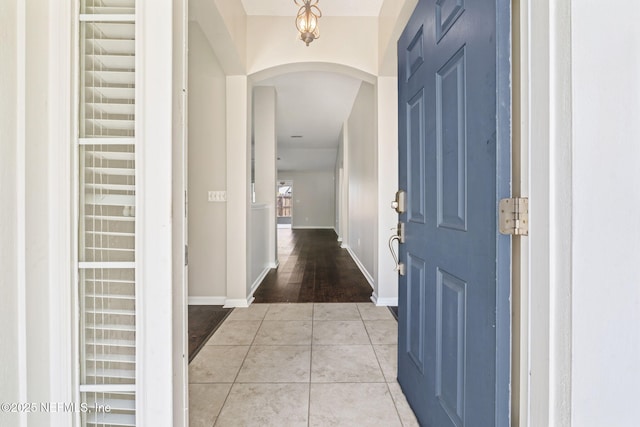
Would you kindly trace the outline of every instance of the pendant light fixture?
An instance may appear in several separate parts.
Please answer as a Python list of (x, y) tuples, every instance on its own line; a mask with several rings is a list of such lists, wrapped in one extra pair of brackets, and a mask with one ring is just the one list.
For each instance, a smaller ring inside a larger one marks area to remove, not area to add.
[(300, 34), (300, 38), (308, 47), (311, 42), (319, 37), (318, 19), (322, 17), (322, 13), (317, 5), (320, 0), (294, 0), (294, 3), (300, 7), (296, 19), (296, 26)]

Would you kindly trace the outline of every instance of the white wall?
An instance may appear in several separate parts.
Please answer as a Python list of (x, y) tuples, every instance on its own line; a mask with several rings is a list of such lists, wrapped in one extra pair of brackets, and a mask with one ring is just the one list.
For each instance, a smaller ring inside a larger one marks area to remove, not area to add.
[(275, 225), (270, 216), (270, 207), (266, 204), (254, 204), (251, 209), (251, 230), (250, 267), (251, 271), (249, 280), (247, 283), (247, 294), (251, 296), (268, 271), (270, 263), (273, 261), (270, 257), (270, 245), (269, 232)]
[(397, 76), (397, 41), (419, 0), (385, 0), (380, 10), (378, 39), (379, 49), (379, 67), (378, 74), (381, 76)]
[[(70, 11), (54, 0), (37, 0), (28, 3), (10, 0), (0, 4), (0, 66), (1, 72), (0, 91), (3, 95), (0, 101), (0, 198), (3, 208), (0, 218), (0, 318), (2, 324), (0, 356), (0, 401), (5, 402), (28, 402), (71, 401), (71, 314), (71, 198), (70, 167), (71, 155), (69, 74), (70, 70)], [(0, 424), (20, 426), (51, 426), (70, 425), (71, 414), (9, 414), (1, 411)]]
[(274, 87), (254, 87), (253, 95), (254, 170), (255, 196), (256, 203), (264, 204), (266, 208), (267, 222), (264, 231), (258, 236), (252, 235), (252, 242), (256, 239), (266, 240), (268, 251), (266, 256), (269, 260), (269, 264), (275, 267), (277, 259), (276, 224), (276, 190), (277, 172), (276, 161), (277, 141), (276, 118), (277, 95)]
[(378, 66), (377, 17), (343, 17), (325, 16), (319, 20), (320, 38), (312, 42), (308, 47), (299, 40), (293, 17), (280, 17), (248, 16), (247, 21), (247, 68), (249, 74), (284, 64), (312, 62), (323, 62), (343, 64), (376, 75)]
[(249, 263), (250, 253), (250, 154), (250, 140), (251, 130), (250, 113), (252, 102), (252, 97), (247, 76), (243, 75), (226, 76), (226, 95), (227, 163), (227, 226), (227, 289), (225, 306), (230, 307), (242, 306), (246, 307), (248, 303), (247, 285), (251, 271), (251, 267)]
[(377, 106), (376, 110), (377, 118), (377, 203), (378, 223), (377, 246), (377, 269), (375, 273), (375, 291), (374, 300), (377, 305), (387, 305), (398, 306), (398, 274), (395, 270), (395, 263), (388, 247), (388, 240), (391, 235), (396, 233), (390, 229), (397, 227), (398, 215), (390, 206), (390, 202), (394, 199), (395, 193), (398, 189), (398, 102), (397, 77), (379, 77), (376, 88)]
[(571, 2), (572, 11), (573, 173), (573, 292), (572, 321), (572, 425), (582, 427), (612, 425), (624, 427), (638, 424), (637, 406), (640, 401), (640, 273), (638, 266), (640, 259), (640, 170), (638, 163), (640, 156), (640, 37), (637, 20), (640, 15), (640, 4), (634, 0), (614, 0), (604, 6), (595, 0)]
[(207, 194), (208, 190), (226, 190), (226, 79), (221, 67), (197, 22), (191, 21), (189, 25), (188, 104), (188, 177), (189, 279), (189, 295), (193, 304), (195, 296), (203, 303), (207, 303), (206, 298), (226, 296), (226, 204), (222, 202), (208, 202)]
[(293, 219), (292, 228), (334, 228), (335, 216), (335, 192), (334, 175), (333, 171), (319, 172), (278, 172), (278, 180), (293, 180), (293, 207), (292, 209)]
[[(20, 402), (19, 353), (18, 301), (19, 289), (18, 275), (19, 267), (18, 240), (18, 174), (17, 165), (18, 157), (17, 130), (18, 132), (16, 105), (18, 99), (17, 86), (18, 63), (17, 32), (17, 12), (18, 0), (7, 0), (0, 3), (0, 73), (3, 77), (0, 81), (0, 91), (3, 95), (0, 100), (0, 200), (3, 207), (0, 211), (0, 321), (0, 332), (0, 402)], [(0, 416), (0, 425), (18, 425), (18, 414), (1, 411)]]
[(373, 282), (377, 265), (376, 253), (377, 243), (378, 208), (377, 203), (377, 152), (376, 103), (374, 86), (368, 83), (363, 82), (357, 96), (351, 113), (348, 120), (347, 135), (349, 171), (348, 194), (348, 223), (348, 243), (349, 249), (356, 260), (366, 270), (369, 281)]

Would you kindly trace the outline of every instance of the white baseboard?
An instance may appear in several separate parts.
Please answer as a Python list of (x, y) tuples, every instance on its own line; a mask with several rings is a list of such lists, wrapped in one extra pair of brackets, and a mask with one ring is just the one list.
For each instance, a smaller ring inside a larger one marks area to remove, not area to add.
[(197, 296), (188, 296), (188, 305), (224, 305), (226, 301), (226, 297), (222, 296), (216, 296), (218, 297), (213, 296), (209, 297)]
[(264, 269), (253, 283), (250, 290), (248, 298), (252, 298), (252, 296), (268, 273), (272, 267), (268, 267)]
[(371, 297), (371, 301), (377, 306), (397, 306), (398, 304), (398, 299), (397, 297), (393, 298), (382, 298), (378, 297), (376, 293), (374, 292)]
[(277, 269), (279, 266), (279, 260), (275, 260), (275, 261), (270, 263), (268, 267), (271, 269)]
[(374, 290), (374, 280), (370, 273), (368, 272), (362, 263), (350, 247), (347, 246), (346, 248), (348, 252), (370, 285)]
[(332, 226), (294, 226), (291, 228), (296, 229), (334, 229), (334, 227)]
[(245, 308), (250, 306), (250, 305), (254, 300), (253, 296), (251, 296), (245, 299), (226, 299), (225, 301), (224, 308)]

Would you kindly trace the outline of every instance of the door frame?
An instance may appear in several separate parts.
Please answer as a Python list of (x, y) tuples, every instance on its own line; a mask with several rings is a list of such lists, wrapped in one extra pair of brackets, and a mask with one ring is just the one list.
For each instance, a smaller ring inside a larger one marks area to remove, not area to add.
[(515, 115), (518, 128), (514, 128), (514, 196), (530, 197), (530, 224), (529, 237), (514, 238), (514, 263), (513, 282), (518, 294), (513, 304), (515, 318), (518, 324), (513, 331), (517, 340), (512, 352), (514, 361), (512, 415), (512, 424), (524, 427), (542, 425), (570, 425), (571, 411), (571, 166), (571, 0), (558, 0), (554, 2), (540, 2), (536, 0), (513, 0), (519, 19), (518, 44), (519, 58), (518, 81), (514, 88), (514, 105), (518, 110)]

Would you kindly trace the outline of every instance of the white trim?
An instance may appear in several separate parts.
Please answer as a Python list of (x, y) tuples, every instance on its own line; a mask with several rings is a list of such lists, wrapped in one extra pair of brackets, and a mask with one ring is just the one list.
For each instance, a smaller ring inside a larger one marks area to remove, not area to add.
[(275, 261), (269, 263), (269, 269), (277, 269), (279, 266), (279, 260), (276, 259)]
[(398, 306), (398, 299), (397, 297), (391, 298), (382, 298), (378, 297), (377, 293), (375, 291), (371, 296), (371, 301), (377, 306)]
[[(48, 134), (51, 148), (48, 158), (49, 180), (49, 261), (51, 288), (49, 299), (49, 347), (50, 397), (52, 401), (73, 402), (73, 385), (69, 378), (74, 378), (73, 374), (72, 299), (72, 285), (71, 281), (73, 264), (71, 251), (72, 219), (71, 157), (73, 140), (71, 130), (72, 118), (72, 53), (71, 49), (72, 31), (72, 10), (67, 0), (56, 0), (50, 5), (49, 26), (49, 64), (48, 97), (50, 101)], [(69, 412), (49, 419), (52, 426), (67, 426), (72, 424), (73, 413)]]
[(252, 298), (252, 297), (254, 293), (255, 292), (271, 269), (270, 267), (266, 267), (260, 274), (252, 284), (251, 289), (249, 293), (248, 298)]
[(332, 226), (293, 226), (292, 224), (292, 229), (331, 229), (335, 230), (336, 229)]
[(358, 267), (372, 288), (375, 289), (374, 284), (374, 280), (370, 273), (368, 272), (362, 263), (357, 256), (350, 247), (347, 246), (346, 248), (351, 257)]
[(164, 425), (173, 419), (173, 322), (172, 213), (172, 130), (173, 108), (172, 102), (173, 78), (173, 5), (171, 0), (137, 0), (136, 5), (136, 24), (135, 28), (136, 50), (135, 65), (136, 103), (135, 107), (136, 159), (136, 336), (136, 424), (141, 425)]
[(226, 302), (226, 296), (188, 296), (188, 305), (224, 305)]
[(188, 0), (173, 0), (174, 7), (173, 24), (173, 83), (172, 87), (173, 97), (173, 145), (172, 149), (173, 177), (172, 197), (173, 201), (173, 249), (173, 326), (173, 405), (174, 417), (172, 427), (189, 427), (188, 364), (188, 270), (185, 247), (188, 243), (187, 183), (188, 179), (188, 101), (187, 97), (188, 81)]
[(573, 144), (572, 135), (573, 118), (572, 113), (572, 83), (571, 0), (550, 2), (550, 27), (551, 41), (549, 50), (551, 59), (549, 144), (550, 148), (550, 208), (550, 298), (550, 322), (552, 326), (549, 331), (551, 384), (549, 398), (552, 403), (550, 407), (550, 419), (556, 425), (571, 425), (572, 400), (571, 396), (572, 354), (572, 211), (573, 202), (572, 179), (573, 168), (572, 159)]
[(522, 16), (522, 118), (522, 158), (529, 173), (523, 180), (521, 195), (530, 197), (530, 236), (522, 238), (523, 271), (521, 289), (523, 308), (521, 315), (520, 425), (524, 427), (569, 425), (571, 417), (571, 209), (571, 17), (571, 0), (562, 0), (555, 2), (538, 2), (531, 0), (521, 0)]
[(250, 295), (247, 299), (226, 299), (223, 307), (226, 308), (245, 308), (249, 307), (254, 300), (256, 299)]

